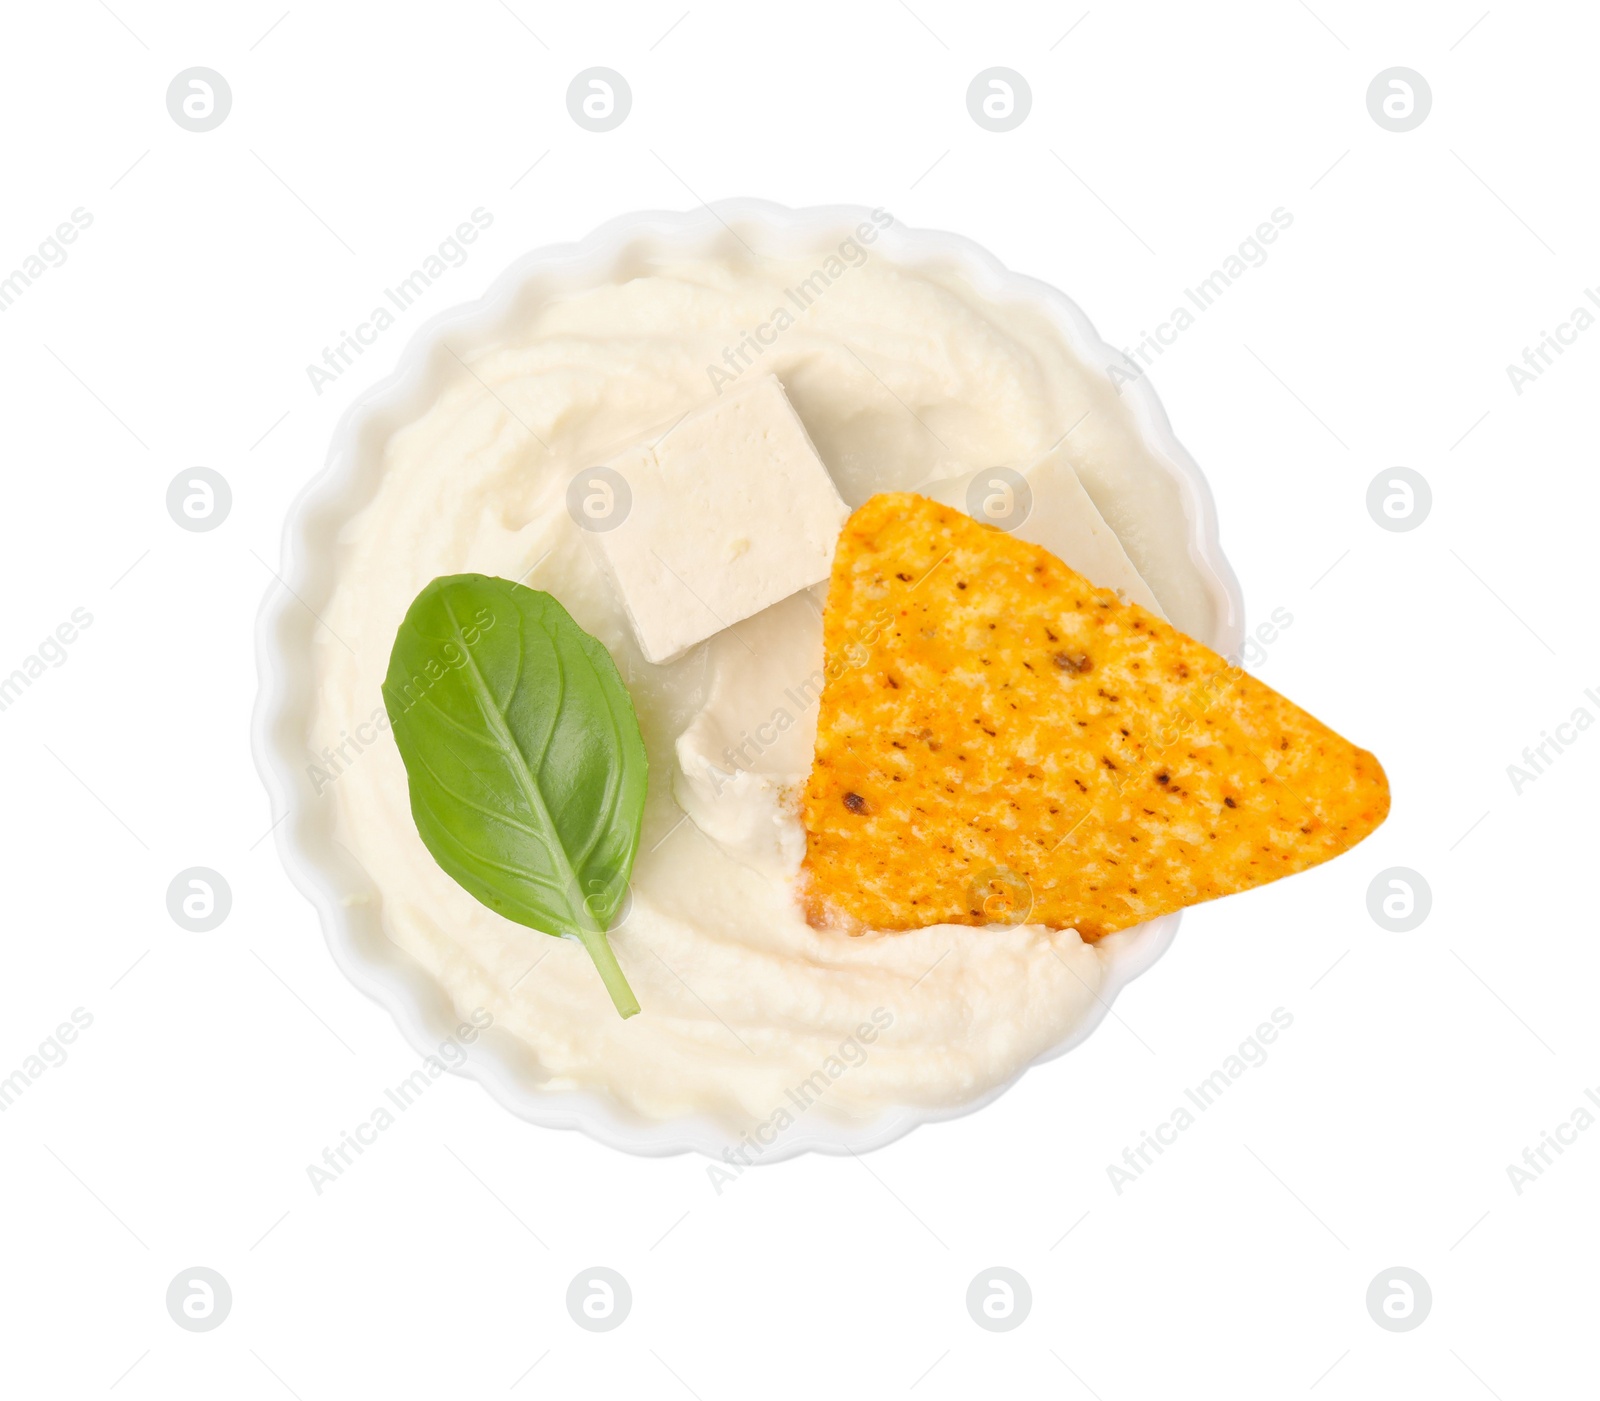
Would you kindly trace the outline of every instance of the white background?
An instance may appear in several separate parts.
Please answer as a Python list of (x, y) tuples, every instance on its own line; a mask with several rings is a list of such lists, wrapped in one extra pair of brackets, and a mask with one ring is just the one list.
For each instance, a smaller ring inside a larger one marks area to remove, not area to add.
[[(1600, 1085), (1592, 877), (1600, 732), (1591, 730), (1518, 795), (1505, 767), (1600, 687), (1593, 609), (1596, 328), (1518, 396), (1505, 370), (1597, 286), (1595, 19), (1591, 6), (1356, 3), (961, 5), (952, 0), (632, 5), (177, 5), (69, 0), (7, 10), (5, 271), (80, 206), (94, 223), (0, 318), (5, 437), (0, 672), (9, 672), (79, 606), (94, 622), (0, 720), (5, 779), (7, 976), (0, 983), (0, 1077), (12, 1072), (78, 1006), (94, 1025), (0, 1117), (5, 1216), (0, 1383), (12, 1395), (155, 1397), (501, 1394), (973, 1396), (1573, 1396), (1592, 1368), (1598, 1131), (1585, 1133), (1519, 1196), (1505, 1170)], [(642, 1160), (512, 1119), (468, 1081), (447, 1080), (319, 1197), (305, 1169), (417, 1062), (387, 1015), (344, 981), (278, 861), (248, 743), (254, 625), (288, 505), (319, 466), (336, 416), (389, 369), (421, 319), (478, 294), (513, 257), (631, 210), (740, 195), (886, 206), (904, 223), (958, 230), (1077, 299), (1113, 344), (1132, 345), (1278, 206), (1294, 225), (1156, 365), (1154, 386), (1210, 481), (1253, 623), (1282, 606), (1295, 618), (1258, 671), (1384, 759), (1395, 789), (1392, 818), (1359, 850), (1318, 871), (1190, 913), (1171, 955), (1125, 993), (1098, 1034), (973, 1117), (929, 1128), (863, 1161), (807, 1158), (748, 1173), (717, 1195), (701, 1158)], [(320, 397), (304, 370), (477, 206), (495, 221), (461, 266)], [(1278, 1006), (1295, 1018), (1269, 1055), (1119, 1196), (1106, 1170)], [(632, 1282), (633, 1315), (612, 1334), (580, 1332), (563, 1307), (568, 1280), (602, 1263)], [(193, 864), (224, 872), (235, 902), (221, 929), (193, 935), (167, 917), (167, 882)], [(169, 479), (198, 464), (228, 478), (234, 510), (212, 534), (179, 531), (163, 505)], [(591, 64), (623, 72), (635, 105), (620, 129), (596, 136), (568, 118), (566, 84)], [(169, 1280), (198, 1263), (231, 1282), (232, 1315), (213, 1333), (180, 1331), (163, 1305)], [(997, 1264), (1029, 1279), (1033, 1314), (1012, 1333), (980, 1331), (963, 1305), (969, 1280)], [(1419, 530), (1386, 533), (1366, 513), (1368, 481), (1398, 463), (1425, 475), (1435, 503)], [(968, 117), (966, 85), (991, 64), (1020, 70), (1033, 89), (1029, 119), (999, 136)], [(1382, 1331), (1365, 1310), (1368, 1281), (1399, 1264), (1431, 1282), (1433, 1312), (1415, 1332)], [(167, 116), (167, 83), (192, 64), (221, 71), (234, 93), (226, 123), (194, 135)], [(1434, 906), (1415, 932), (1387, 933), (1367, 915), (1367, 884), (1390, 865), (1422, 872)], [(1368, 116), (1367, 84), (1394, 64), (1421, 71), (1434, 97), (1424, 125), (1395, 135)]]

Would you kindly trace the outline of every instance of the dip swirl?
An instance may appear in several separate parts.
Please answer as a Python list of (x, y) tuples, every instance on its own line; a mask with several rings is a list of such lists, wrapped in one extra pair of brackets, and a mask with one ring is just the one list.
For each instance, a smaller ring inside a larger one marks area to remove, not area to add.
[[(1044, 926), (939, 927), (855, 936), (810, 928), (794, 893), (799, 856), (780, 784), (747, 784), (727, 795), (731, 829), (774, 828), (765, 855), (707, 835), (674, 798), (681, 775), (677, 743), (715, 691), (724, 718), (742, 705), (739, 674), (719, 672), (719, 638), (662, 667), (645, 662), (586, 533), (566, 507), (571, 478), (751, 375), (776, 373), (847, 503), (1000, 464), (1023, 467), (1066, 437), (1074, 469), (1167, 615), (1186, 632), (1208, 639), (1215, 623), (1176, 485), (1150, 454), (1108, 379), (1082, 365), (1038, 305), (989, 301), (947, 264), (909, 267), (873, 248), (882, 214), (851, 238), (792, 261), (735, 251), (688, 261), (649, 247), (609, 282), (551, 298), (524, 297), (515, 329), (476, 351), (415, 420), (389, 436), (375, 494), (342, 528), (336, 580), (316, 644), (315, 750), (382, 722), (380, 689), (397, 628), (411, 600), (435, 576), (465, 572), (501, 575), (550, 592), (611, 652), (634, 699), (650, 759), (650, 789), (629, 904), (610, 940), (644, 1011), (625, 1023), (616, 1016), (583, 948), (507, 922), (473, 899), (434, 864), (412, 824), (404, 766), (388, 734), (361, 751), (322, 792), (335, 808), (334, 833), (372, 879), (388, 936), (432, 975), (463, 1015), (480, 1008), (524, 1046), (539, 1087), (599, 1091), (625, 1112), (655, 1120), (703, 1113), (766, 1142), (806, 1114), (868, 1120), (895, 1106), (956, 1107), (1007, 1081), (1071, 1033), (1093, 1008), (1118, 935), (1096, 947)], [(814, 600), (800, 594), (753, 620), (767, 679), (815, 671)], [(770, 727), (774, 708), (752, 680), (748, 728)], [(790, 718), (804, 735), (816, 724), (797, 706)], [(788, 624), (808, 607), (814, 626)]]

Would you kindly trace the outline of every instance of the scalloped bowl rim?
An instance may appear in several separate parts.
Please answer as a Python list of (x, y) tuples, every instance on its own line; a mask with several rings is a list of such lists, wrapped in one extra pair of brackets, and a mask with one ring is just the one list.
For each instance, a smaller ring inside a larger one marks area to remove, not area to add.
[[(271, 798), (276, 846), (292, 882), (314, 904), (333, 960), (356, 987), (388, 1011), (418, 1055), (434, 1054), (462, 1020), (435, 979), (382, 933), (374, 886), (352, 861), (339, 860), (328, 830), (329, 804), (319, 809), (298, 777), (307, 749), (293, 745), (306, 731), (314, 699), (309, 647), (293, 645), (297, 632), (309, 636), (307, 593), (315, 597), (318, 559), (331, 557), (331, 536), (378, 470), (364, 461), (360, 440), (376, 419), (395, 417), (430, 385), (430, 363), (444, 338), (503, 326), (522, 291), (536, 275), (560, 271), (577, 285), (595, 285), (638, 241), (652, 238), (683, 252), (724, 241), (737, 223), (812, 246), (846, 234), (872, 215), (865, 207), (837, 205), (798, 209), (742, 198), (683, 212), (643, 211), (610, 220), (579, 241), (535, 248), (506, 267), (480, 299), (441, 311), (417, 328), (389, 374), (350, 403), (334, 430), (325, 464), (299, 493), (284, 523), (281, 574), (263, 600), (255, 634), (259, 688), (250, 728), (255, 763)], [(631, 1114), (604, 1094), (582, 1090), (550, 1091), (533, 1086), (517, 1068), (527, 1052), (492, 1025), (455, 1073), (474, 1079), (501, 1105), (534, 1125), (576, 1129), (616, 1149), (650, 1157), (696, 1151), (714, 1159), (740, 1148), (748, 1161), (749, 1141), (707, 1115), (653, 1122)], [(1071, 1033), (1005, 1082), (961, 1104), (934, 1107), (896, 1106), (867, 1122), (808, 1115), (754, 1160), (764, 1165), (810, 1151), (841, 1155), (880, 1148), (922, 1125), (962, 1117), (993, 1101), (1029, 1070), (1079, 1045), (1099, 1026), (1119, 991), (1156, 962), (1175, 938), (1180, 916), (1174, 913), (1119, 936), (1095, 1005)], [(1206, 582), (1216, 616), (1212, 646), (1226, 655), (1240, 645), (1244, 609), (1239, 586), (1221, 551), (1214, 502), (1198, 466), (1178, 441), (1146, 375), (1140, 373), (1121, 393), (1144, 445), (1177, 485), (1188, 528), (1190, 558)], [(982, 247), (961, 235), (906, 227), (897, 221), (879, 235), (897, 262), (953, 261), (977, 291), (995, 300), (1027, 302), (1044, 312), (1085, 366), (1101, 371), (1128, 361), (1101, 340), (1087, 316), (1063, 293), (1041, 281), (1009, 270)]]

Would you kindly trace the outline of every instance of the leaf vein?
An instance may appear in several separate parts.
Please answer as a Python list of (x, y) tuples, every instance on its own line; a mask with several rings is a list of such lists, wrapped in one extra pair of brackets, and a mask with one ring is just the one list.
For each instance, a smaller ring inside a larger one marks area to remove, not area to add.
[[(555, 864), (558, 883), (563, 893), (564, 913), (576, 932), (580, 928), (595, 931), (599, 926), (583, 901), (577, 874), (544, 799), (542, 790), (528, 763), (528, 759), (512, 732), (507, 715), (496, 700), (470, 648), (464, 648), (466, 662), (462, 670), (473, 686), (480, 711), (503, 752), (507, 755), (508, 765), (543, 836), (543, 844)], [(513, 595), (510, 601), (518, 616), (517, 642), (520, 654), (525, 645), (524, 625), (528, 618)], [(458, 635), (462, 630), (451, 601), (447, 595), (442, 600), (444, 609)]]

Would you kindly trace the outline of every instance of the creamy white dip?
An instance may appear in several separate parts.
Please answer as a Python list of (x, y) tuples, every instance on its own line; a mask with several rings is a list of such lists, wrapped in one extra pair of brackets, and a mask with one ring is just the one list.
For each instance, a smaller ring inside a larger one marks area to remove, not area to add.
[(1042, 488), (1033, 508), (1047, 530), (1052, 507), (1079, 537), (1063, 556), (1105, 584), (1158, 604), (1184, 630), (1208, 639), (1215, 624), (1176, 488), (1147, 452), (1110, 384), (1081, 366), (1037, 307), (987, 302), (952, 269), (899, 266), (861, 240), (799, 260), (637, 258), (628, 279), (524, 306), (518, 328), (471, 359), (416, 420), (390, 437), (374, 498), (344, 527), (336, 582), (318, 638), (314, 752), (373, 722), (396, 628), (412, 599), (433, 577), (465, 571), (501, 575), (553, 593), (610, 650), (633, 697), (650, 756), (650, 790), (629, 908), (611, 942), (644, 1011), (626, 1022), (618, 1018), (583, 948), (500, 919), (445, 876), (421, 843), (410, 816), (405, 769), (387, 732), (320, 785), (339, 839), (372, 878), (388, 936), (432, 974), (463, 1015), (481, 1007), (524, 1046), (541, 1086), (602, 1092), (624, 1112), (655, 1119), (705, 1113), (769, 1141), (806, 1114), (870, 1119), (891, 1106), (956, 1106), (1005, 1081), (1069, 1034), (1093, 1006), (1110, 950), (1040, 926), (949, 927), (855, 937), (810, 928), (794, 896), (804, 835), (782, 795), (809, 770), (824, 585), (793, 597), (662, 667), (646, 663), (592, 545), (565, 505), (573, 476), (711, 399), (731, 378), (775, 372), (848, 505), (1004, 464), (1023, 470), (1057, 444), (1088, 496)]

